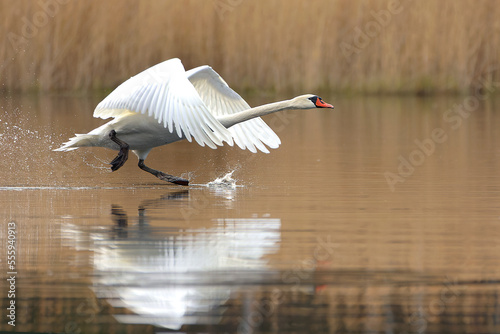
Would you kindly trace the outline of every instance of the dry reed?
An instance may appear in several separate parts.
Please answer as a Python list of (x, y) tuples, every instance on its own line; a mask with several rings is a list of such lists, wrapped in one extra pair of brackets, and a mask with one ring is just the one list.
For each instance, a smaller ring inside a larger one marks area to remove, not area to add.
[(89, 90), (113, 87), (132, 75), (160, 61), (174, 57), (181, 58), (186, 68), (209, 63), (236, 89), (265, 90), (277, 92), (310, 92), (327, 89), (340, 91), (405, 93), (465, 92), (485, 83), (477, 84), (478, 80), (499, 81), (500, 29), (500, 2), (493, 0), (355, 0), (169, 0), (159, 1), (111, 0), (107, 1), (87, 0), (18, 0), (0, 2), (1, 33), (4, 37), (4, 44), (0, 51), (0, 89), (26, 91)]

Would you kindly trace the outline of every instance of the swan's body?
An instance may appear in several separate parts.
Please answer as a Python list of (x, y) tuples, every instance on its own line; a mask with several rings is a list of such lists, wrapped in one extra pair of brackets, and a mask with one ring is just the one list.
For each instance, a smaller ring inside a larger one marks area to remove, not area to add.
[(89, 146), (104, 147), (121, 151), (112, 163), (112, 170), (116, 170), (124, 164), (128, 156), (128, 150), (132, 150), (139, 158), (139, 167), (162, 179), (187, 186), (189, 182), (146, 167), (143, 162), (152, 148), (185, 139), (191, 142), (193, 138), (201, 145), (216, 148), (225, 142), (232, 146), (234, 142), (242, 149), (247, 149), (254, 153), (258, 150), (269, 153), (266, 145), (271, 148), (277, 148), (281, 142), (277, 135), (264, 122), (260, 116), (279, 111), (294, 109), (334, 108), (315, 95), (302, 95), (290, 100), (283, 101), (252, 108), (209, 66), (201, 66), (186, 72), (179, 59), (172, 59), (154, 66), (125, 81), (99, 103), (94, 112), (94, 117), (115, 119), (85, 134), (78, 134), (55, 151), (66, 151)]

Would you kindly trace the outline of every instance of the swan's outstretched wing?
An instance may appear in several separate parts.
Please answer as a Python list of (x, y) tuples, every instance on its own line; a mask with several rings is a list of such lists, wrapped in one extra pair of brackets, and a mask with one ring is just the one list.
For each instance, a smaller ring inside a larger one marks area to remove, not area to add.
[(203, 147), (206, 143), (209, 147), (216, 148), (216, 145), (222, 146), (224, 141), (233, 146), (232, 134), (215, 118), (186, 76), (185, 70), (180, 60), (175, 58), (156, 65), (130, 78), (119, 86), (102, 101), (98, 104), (94, 112), (94, 116), (105, 119), (111, 117), (118, 117), (128, 110), (152, 116), (161, 123), (172, 133), (174, 129), (179, 137), (183, 136), (190, 141), (192, 136)]
[[(244, 99), (229, 87), (219, 74), (214, 71), (211, 67), (205, 65), (186, 71), (187, 77), (197, 91), (204, 103), (215, 117), (230, 114), (251, 108)], [(231, 133), (237, 145), (242, 149), (248, 148), (250, 151), (256, 153), (258, 149), (266, 153), (270, 152), (263, 143), (272, 148), (277, 148), (281, 143), (279, 138), (269, 126), (259, 117), (258, 117), (233, 126), (228, 129)]]

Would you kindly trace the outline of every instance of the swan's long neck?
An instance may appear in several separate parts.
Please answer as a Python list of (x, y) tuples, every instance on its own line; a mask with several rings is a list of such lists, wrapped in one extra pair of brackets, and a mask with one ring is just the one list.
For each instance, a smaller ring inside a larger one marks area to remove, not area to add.
[(290, 100), (283, 101), (267, 104), (260, 106), (248, 109), (243, 111), (228, 115), (218, 116), (217, 119), (224, 127), (228, 128), (236, 124), (258, 117), (263, 116), (268, 114), (285, 110), (299, 109), (293, 105)]

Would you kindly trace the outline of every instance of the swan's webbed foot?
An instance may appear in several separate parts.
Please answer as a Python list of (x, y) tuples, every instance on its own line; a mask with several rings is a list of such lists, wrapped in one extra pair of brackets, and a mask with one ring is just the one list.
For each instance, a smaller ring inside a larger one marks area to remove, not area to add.
[(176, 184), (186, 186), (190, 185), (189, 184), (189, 180), (178, 177), (164, 173), (160, 171), (157, 172), (159, 172), (157, 176), (159, 179)]
[(109, 138), (114, 142), (119, 145), (120, 149), (118, 154), (110, 163), (112, 166), (110, 170), (115, 171), (122, 167), (127, 160), (128, 159), (129, 145), (123, 141), (116, 137), (116, 132), (115, 130), (111, 130), (109, 134)]
[(150, 173), (160, 179), (164, 181), (170, 182), (175, 184), (187, 186), (189, 185), (189, 180), (178, 177), (164, 173), (160, 171), (148, 167), (144, 164), (144, 160), (140, 159), (138, 164), (139, 168)]

